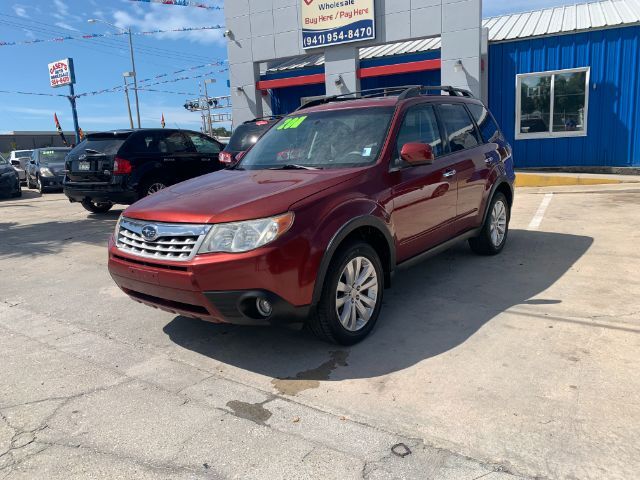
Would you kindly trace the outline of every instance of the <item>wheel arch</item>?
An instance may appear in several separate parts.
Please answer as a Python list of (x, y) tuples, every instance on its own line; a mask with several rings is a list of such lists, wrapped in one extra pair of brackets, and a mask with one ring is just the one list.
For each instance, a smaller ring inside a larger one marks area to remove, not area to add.
[(491, 205), (491, 202), (496, 193), (500, 192), (504, 194), (507, 199), (509, 208), (511, 208), (513, 204), (514, 198), (514, 192), (513, 187), (506, 177), (500, 177), (494, 184), (490, 193), (487, 198), (485, 209), (481, 225), (484, 225), (485, 222), (489, 213), (489, 209)]
[(355, 218), (343, 225), (332, 237), (326, 249), (319, 266), (313, 293), (313, 305), (319, 301), (327, 272), (330, 264), (336, 253), (343, 245), (354, 240), (363, 240), (370, 244), (378, 254), (383, 266), (385, 287), (389, 286), (396, 259), (395, 242), (385, 222), (378, 217), (367, 215)]

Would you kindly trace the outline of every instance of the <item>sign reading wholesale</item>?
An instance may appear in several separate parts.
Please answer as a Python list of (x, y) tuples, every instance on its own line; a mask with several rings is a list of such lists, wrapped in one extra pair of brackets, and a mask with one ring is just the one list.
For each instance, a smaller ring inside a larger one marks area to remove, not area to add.
[(48, 64), (50, 81), (50, 85), (55, 88), (75, 83), (75, 80), (73, 64), (73, 59), (67, 58)]
[(375, 25), (374, 0), (302, 0), (302, 14), (303, 48), (307, 49), (352, 42), (375, 39)]

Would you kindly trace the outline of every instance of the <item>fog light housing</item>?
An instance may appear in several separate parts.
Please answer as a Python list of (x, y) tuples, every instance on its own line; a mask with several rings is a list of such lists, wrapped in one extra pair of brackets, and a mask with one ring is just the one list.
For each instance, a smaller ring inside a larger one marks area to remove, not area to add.
[(256, 306), (258, 313), (264, 317), (268, 317), (272, 314), (273, 310), (273, 307), (271, 303), (265, 298), (257, 298), (256, 301)]

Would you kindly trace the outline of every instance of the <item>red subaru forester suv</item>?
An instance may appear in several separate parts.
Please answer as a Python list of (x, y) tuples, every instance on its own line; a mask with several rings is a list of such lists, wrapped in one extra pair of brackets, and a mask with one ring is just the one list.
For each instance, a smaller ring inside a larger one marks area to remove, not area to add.
[(177, 314), (211, 321), (241, 324), (303, 322), (320, 338), (342, 344), (354, 344), (370, 334), (379, 316), (384, 289), (390, 287), (393, 271), (466, 239), (478, 254), (491, 255), (501, 252), (507, 239), (515, 176), (510, 148), (490, 112), (467, 92), (449, 87), (410, 87), (378, 96), (368, 91), (355, 97), (330, 97), (310, 103), (280, 121), (253, 147), (233, 169), (213, 173), (174, 186), (143, 199), (124, 211), (109, 244), (109, 270), (117, 285), (135, 300)]

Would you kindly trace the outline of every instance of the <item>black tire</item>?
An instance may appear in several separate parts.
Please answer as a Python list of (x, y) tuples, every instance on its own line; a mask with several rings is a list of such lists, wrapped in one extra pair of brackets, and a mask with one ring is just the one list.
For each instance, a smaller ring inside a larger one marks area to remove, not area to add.
[(36, 187), (38, 191), (41, 195), (45, 193), (45, 192), (40, 176), (37, 176), (36, 179)]
[[(361, 341), (370, 334), (376, 323), (381, 309), (384, 287), (384, 271), (378, 254), (369, 244), (360, 241), (350, 243), (339, 249), (332, 260), (326, 275), (320, 300), (313, 310), (306, 324), (307, 329), (323, 341), (344, 345), (352, 345)], [(358, 257), (365, 257), (375, 269), (378, 283), (376, 302), (370, 317), (364, 326), (356, 331), (351, 331), (344, 327), (339, 319), (336, 307), (336, 295), (342, 274), (348, 263)]]
[(11, 196), (13, 198), (18, 198), (22, 197), (22, 191), (20, 188), (18, 191), (13, 193)]
[(171, 185), (162, 177), (151, 177), (153, 178), (146, 179), (141, 182), (138, 190), (139, 198), (142, 198), (152, 194), (160, 190), (151, 191), (158, 185), (162, 185), (163, 187), (162, 189), (166, 188)]
[[(503, 193), (497, 192), (493, 197), (489, 206), (487, 217), (480, 233), (477, 237), (469, 239), (469, 244), (472, 251), (477, 254), (486, 256), (497, 255), (503, 250), (508, 238), (510, 215), (510, 208), (509, 203)], [(498, 202), (501, 202), (504, 207), (506, 215), (506, 222), (504, 226), (504, 236), (498, 244), (492, 239), (492, 213), (495, 207)]]
[(113, 203), (109, 202), (100, 203), (94, 202), (90, 200), (83, 200), (81, 203), (84, 208), (88, 211), (95, 214), (102, 214), (106, 213), (113, 207)]

